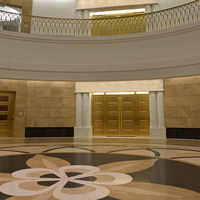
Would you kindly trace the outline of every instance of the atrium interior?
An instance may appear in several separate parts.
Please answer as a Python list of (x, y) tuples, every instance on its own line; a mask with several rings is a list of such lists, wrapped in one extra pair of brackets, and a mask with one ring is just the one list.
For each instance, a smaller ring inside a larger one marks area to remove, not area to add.
[(200, 200), (200, 53), (200, 0), (38, 0), (0, 0), (0, 189), (0, 200), (63, 200), (67, 199), (90, 200), (147, 200), (185, 200), (189, 199)]

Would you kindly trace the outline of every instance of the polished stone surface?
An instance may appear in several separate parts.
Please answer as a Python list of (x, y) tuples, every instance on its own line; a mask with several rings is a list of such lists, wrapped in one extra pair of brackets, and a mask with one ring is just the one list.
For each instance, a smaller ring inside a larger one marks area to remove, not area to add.
[(63, 200), (67, 199), (90, 200), (100, 199), (104, 200), (147, 200), (159, 200), (200, 199), (200, 140), (152, 140), (140, 138), (108, 138), (101, 137), (88, 139), (62, 138), (6, 139), (0, 139), (0, 200), (23, 200), (27, 199), (34, 200), (54, 200), (58, 199)]

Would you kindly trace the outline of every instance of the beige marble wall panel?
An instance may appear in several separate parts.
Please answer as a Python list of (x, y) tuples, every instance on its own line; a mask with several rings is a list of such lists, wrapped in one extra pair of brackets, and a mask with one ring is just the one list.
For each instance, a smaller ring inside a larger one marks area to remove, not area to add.
[(196, 118), (200, 117), (200, 106), (198, 107), (191, 107), (191, 117)]
[(198, 76), (192, 76), (194, 77), (190, 77), (190, 80), (191, 84), (200, 84), (200, 77)]
[(27, 108), (34, 107), (32, 108), (37, 108), (38, 106), (38, 102), (36, 97), (27, 97), (27, 106), (26, 104)]
[(65, 127), (72, 127), (73, 124), (75, 124), (75, 118), (63, 118), (63, 122)]
[(63, 113), (63, 117), (70, 118), (75, 118), (76, 114), (75, 109), (72, 107), (68, 108), (64, 108), (62, 111)]
[(64, 107), (75, 107), (76, 106), (76, 102), (74, 101), (74, 97), (69, 97), (71, 98), (63, 98), (63, 101)]
[(51, 97), (51, 107), (62, 108), (63, 106), (63, 101), (64, 101), (62, 97)]
[(13, 138), (24, 138), (25, 136), (25, 128), (23, 127), (21, 128), (15, 128), (15, 129), (12, 135)]
[(188, 105), (188, 107), (168, 107), (166, 111), (165, 112), (165, 117), (168, 118), (172, 118), (177, 117), (180, 118), (178, 117), (182, 118), (182, 117), (186, 118), (184, 117), (189, 118), (191, 115), (191, 109)]
[(23, 0), (22, 13), (25, 15), (32, 15), (32, 1), (34, 0)]
[(200, 84), (193, 84), (195, 85), (192, 84), (190, 88), (190, 95), (195, 95), (193, 96), (197, 95), (200, 95)]
[(15, 120), (15, 128), (20, 129), (20, 128), (25, 127), (25, 117), (18, 117), (16, 116), (14, 120)]
[(170, 117), (171, 118), (165, 118), (165, 125), (166, 127), (175, 128), (191, 128), (191, 120), (193, 119), (189, 118), (176, 118), (178, 117), (174, 118)]
[(38, 87), (39, 88), (50, 87), (51, 83), (52, 82), (46, 81), (27, 81), (27, 86), (30, 87)]
[(171, 85), (175, 86), (173, 85), (186, 85), (191, 83), (191, 77), (181, 77), (179, 78), (165, 79), (165, 86)]
[(164, 83), (165, 87), (164, 98), (165, 120), (165, 123), (166, 127), (179, 128), (200, 128), (200, 76), (190, 76), (192, 77), (187, 77), (175, 78), (165, 79)]
[(42, 98), (36, 98), (36, 101), (39, 108), (51, 108), (49, 107), (54, 106), (52, 102), (52, 98), (50, 97), (46, 97)]
[[(74, 105), (75, 99), (75, 93), (74, 95), (75, 84), (72, 82), (67, 82), (35, 81), (28, 81), (28, 90), (35, 92), (35, 98), (31, 95), (27, 97), (27, 126), (32, 127), (30, 126), (39, 127), (64, 127), (69, 126), (75, 127), (75, 103)], [(74, 119), (67, 123), (63, 120), (63, 116)], [(67, 110), (70, 106), (71, 110)], [(67, 111), (68, 115), (64, 112)], [(72, 113), (73, 114), (69, 114), (69, 112)]]
[(192, 106), (200, 106), (200, 95), (195, 95), (197, 96), (191, 96), (192, 104)]
[(63, 92), (63, 97), (74, 97), (75, 95), (74, 90), (72, 89), (64, 89)]
[(50, 108), (50, 117), (63, 117), (63, 108)]
[(43, 87), (45, 88), (39, 88), (38, 92), (38, 96), (41, 97), (51, 97), (51, 88), (47, 87)]
[(22, 108), (25, 109), (26, 109), (26, 106), (27, 100), (26, 96), (18, 96), (18, 93), (15, 97), (15, 105), (17, 105), (17, 106)]
[(200, 117), (196, 118), (192, 118), (191, 122), (191, 126), (194, 128), (200, 128)]
[(59, 82), (53, 81), (55, 82), (50, 82), (51, 84), (52, 89), (53, 87), (58, 88), (74, 88), (74, 82)]
[[(18, 138), (25, 138), (25, 127), (75, 127), (75, 103), (76, 101), (74, 92), (75, 90), (75, 82), (62, 82), (40, 81), (28, 81), (14, 80), (0, 79), (0, 91), (11, 91), (15, 92), (15, 99), (13, 115), (12, 136)], [(18, 112), (23, 112), (23, 116), (21, 117), (18, 116)]]
[(62, 97), (63, 97), (63, 89), (61, 88), (51, 88), (51, 96), (54, 97), (59, 97), (57, 96)]

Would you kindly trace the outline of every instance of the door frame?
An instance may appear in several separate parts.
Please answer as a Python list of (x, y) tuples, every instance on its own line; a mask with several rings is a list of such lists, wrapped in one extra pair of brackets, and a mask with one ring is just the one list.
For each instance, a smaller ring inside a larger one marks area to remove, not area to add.
[[(91, 120), (91, 98), (89, 98), (84, 103), (83, 98), (86, 94), (87, 95), (91, 96), (91, 93), (117, 92), (149, 92), (149, 102), (150, 124), (150, 129), (149, 127), (150, 134), (150, 138), (155, 139), (166, 139), (166, 129), (164, 123), (164, 114), (163, 91), (164, 93), (163, 79), (159, 79), (155, 80), (151, 80), (131, 81), (122, 81), (88, 82), (75, 82), (76, 104), (76, 124), (74, 133), (74, 137), (80, 138), (85, 137), (92, 137), (92, 128), (91, 123), (86, 125), (83, 124), (85, 123), (81, 123), (84, 119), (86, 115), (88, 121)], [(85, 109), (85, 105), (89, 108), (88, 110)], [(89, 107), (88, 107), (90, 105), (90, 109)]]

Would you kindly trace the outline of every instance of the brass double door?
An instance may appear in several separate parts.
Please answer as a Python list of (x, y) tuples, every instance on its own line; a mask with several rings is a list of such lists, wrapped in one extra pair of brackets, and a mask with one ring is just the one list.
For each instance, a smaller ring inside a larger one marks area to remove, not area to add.
[(137, 137), (145, 136), (149, 136), (149, 94), (132, 94), (130, 95), (93, 95), (93, 115), (92, 119), (93, 125), (93, 135), (96, 136), (139, 136)]
[(13, 92), (0, 92), (0, 137), (11, 137), (12, 121), (13, 110), (14, 94)]

